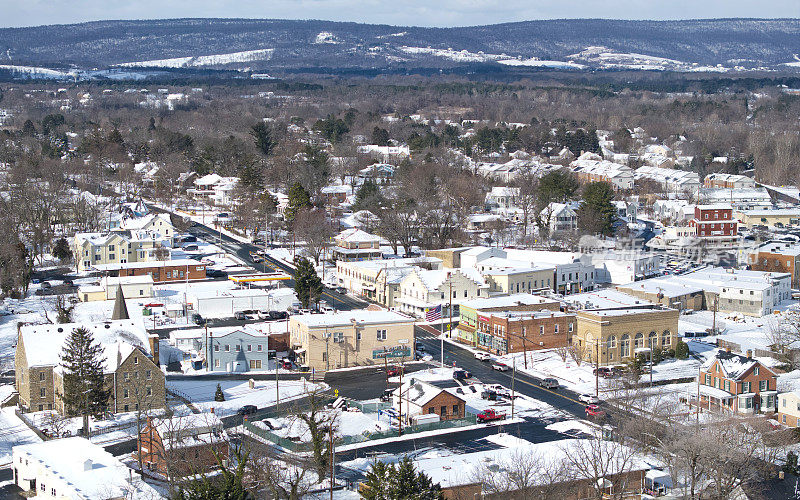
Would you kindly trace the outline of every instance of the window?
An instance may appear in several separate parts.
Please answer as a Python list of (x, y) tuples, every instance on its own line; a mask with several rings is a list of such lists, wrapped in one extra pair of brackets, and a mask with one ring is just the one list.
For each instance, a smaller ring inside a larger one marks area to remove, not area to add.
[(241, 345), (237, 344), (236, 346), (235, 344), (235, 350), (236, 352), (240, 352), (241, 350)]
[(705, 374), (705, 385), (710, 386), (711, 384), (711, 375), (709, 374)]
[(146, 373), (146, 379), (150, 380), (152, 376), (152, 374), (151, 370), (147, 370)]
[(332, 337), (334, 343), (342, 343), (344, 339), (343, 332), (333, 332)]
[(45, 379), (45, 372), (40, 372), (39, 375), (39, 379), (40, 381), (44, 381)]
[(230, 346), (226, 344), (225, 346), (224, 344), (224, 351), (226, 352), (230, 352)]
[(643, 347), (644, 347), (644, 337), (642, 333), (640, 332), (635, 335), (634, 342), (634, 348), (637, 349)]
[(440, 413), (442, 417), (445, 417), (447, 414), (447, 407), (443, 405), (443, 406), (440, 407)]
[(759, 390), (760, 392), (767, 391), (768, 389), (768, 381), (766, 380), (761, 380), (763, 381), (759, 381)]
[(554, 333), (557, 334), (559, 333), (559, 326), (560, 325), (556, 324), (554, 326)]
[(742, 382), (742, 393), (750, 393), (751, 391), (751, 382)]
[(219, 352), (219, 344), (215, 344), (214, 347), (214, 352)]
[(129, 391), (126, 387), (124, 390), (123, 388), (123, 398), (126, 399), (129, 397)]
[(261, 369), (262, 367), (262, 361), (260, 360), (251, 360), (250, 359), (249, 364), (250, 369)]
[(430, 407), (429, 409), (428, 407), (428, 414), (435, 414), (435, 409), (434, 407)]
[(46, 388), (40, 388), (40, 397), (44, 398), (45, 396), (46, 398)]
[(259, 344), (257, 346), (257, 350), (258, 352), (262, 352), (263, 345)]
[(128, 372), (124, 372), (123, 377), (125, 381), (128, 381), (130, 378), (130, 373)]
[(360, 336), (362, 335), (361, 330), (357, 330), (356, 333), (356, 340), (360, 341), (362, 337)]
[(134, 363), (136, 366), (139, 362), (138, 356), (134, 356)]
[(215, 359), (214, 364), (215, 367), (218, 368), (220, 367), (220, 361), (219, 359)]
[(568, 332), (571, 333), (572, 333), (574, 328), (574, 324), (570, 322), (569, 324), (568, 322)]
[(543, 325), (539, 327), (539, 331), (540, 335), (544, 335), (544, 327)]
[(151, 396), (152, 394), (152, 388), (149, 386), (147, 386), (146, 389), (146, 394), (147, 396)]
[(606, 342), (607, 346), (607, 349), (612, 349), (616, 348), (617, 344), (617, 340), (615, 335), (614, 337), (613, 335), (608, 337)]
[(655, 331), (651, 331), (648, 337), (648, 345), (651, 349), (655, 349), (658, 345), (658, 341), (657, 334)]
[(45, 490), (46, 492), (46, 487), (44, 483), (43, 482), (40, 486), (40, 490), (44, 492)]
[(671, 345), (671, 334), (669, 330), (665, 330), (662, 334), (662, 346), (667, 346)]
[(622, 358), (630, 356), (630, 334), (625, 334), (621, 337), (620, 344), (620, 355)]
[(386, 340), (387, 338), (387, 330), (383, 329), (378, 329), (377, 332), (377, 340)]
[(459, 413), (459, 406), (458, 404), (454, 404), (452, 408), (452, 411), (453, 415), (458, 415)]
[(757, 365), (754, 369), (754, 375), (759, 375), (759, 368)]

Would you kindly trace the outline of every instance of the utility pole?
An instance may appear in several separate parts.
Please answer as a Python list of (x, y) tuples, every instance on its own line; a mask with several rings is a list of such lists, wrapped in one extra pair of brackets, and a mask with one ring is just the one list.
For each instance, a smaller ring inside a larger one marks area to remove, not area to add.
[(599, 339), (596, 339), (595, 343), (596, 351), (596, 367), (595, 371), (596, 385), (596, 392), (595, 396), (599, 398), (599, 369), (600, 365), (599, 348)]
[(516, 364), (516, 359), (514, 356), (512, 364), (512, 377), (511, 392), (512, 390), (511, 397), (511, 418), (514, 419), (515, 399), (515, 386)]
[(452, 339), (452, 299), (453, 295), (452, 290), (452, 281), (450, 281), (449, 284), (449, 309), (448, 314), (449, 318), (448, 327), (448, 334)]
[(716, 335), (717, 331), (716, 326), (716, 315), (718, 307), (718, 296), (715, 296), (714, 300), (712, 330), (712, 335)]
[(402, 436), (402, 402), (403, 386), (402, 384), (403, 368), (402, 364), (399, 373), (399, 380), (400, 384), (399, 386), (398, 409), (398, 436)]
[(329, 428), (329, 432), (330, 440), (329, 444), (330, 452), (330, 475), (331, 475), (329, 492), (330, 494), (330, 500), (333, 500), (333, 495), (335, 479), (335, 454), (334, 450), (333, 425), (333, 420), (331, 420)]
[[(277, 351), (276, 349), (274, 358), (275, 366), (275, 370), (276, 392), (276, 412), (279, 408), (280, 401), (279, 382), (279, 365), (277, 355)], [(268, 358), (269, 356), (269, 345), (267, 344)]]

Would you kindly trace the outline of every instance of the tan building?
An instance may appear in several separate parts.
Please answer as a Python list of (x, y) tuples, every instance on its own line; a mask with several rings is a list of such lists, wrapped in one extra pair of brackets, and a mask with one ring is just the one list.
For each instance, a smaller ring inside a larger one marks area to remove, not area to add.
[(399, 285), (403, 278), (415, 269), (441, 269), (442, 263), (441, 259), (430, 257), (413, 258), (349, 261), (340, 260), (336, 262), (338, 283), (350, 292), (381, 304), (387, 307), (396, 307), (394, 301), (399, 295)]
[(787, 208), (783, 209), (762, 209), (738, 211), (734, 212), (733, 216), (738, 219), (741, 224), (746, 227), (751, 227), (755, 225), (761, 225), (769, 227), (795, 225), (800, 224), (800, 209), (794, 208)]
[(544, 283), (554, 277), (554, 267), (543, 267), (541, 268), (520, 268), (498, 269), (483, 272), (483, 275), (489, 285), (489, 294), (505, 294), (524, 293), (538, 289), (545, 288)]
[(382, 254), (380, 248), (380, 237), (356, 228), (352, 228), (344, 231), (334, 237), (335, 245), (333, 249), (334, 260), (355, 261), (363, 260), (380, 259)]
[(778, 420), (785, 425), (792, 427), (798, 427), (800, 423), (800, 391), (792, 391), (790, 392), (782, 393), (778, 395)]
[(404, 277), (399, 285), (399, 295), (395, 299), (401, 311), (419, 316), (424, 315), (427, 310), (438, 305), (448, 306), (451, 302), (455, 305), (473, 299), (486, 296), (487, 286), (482, 276), (473, 269), (464, 268), (460, 270), (426, 270), (416, 269)]
[(358, 310), (329, 314), (297, 315), (290, 317), (290, 348), (295, 353), (298, 364), (307, 366), (316, 371), (325, 371), (338, 368), (379, 364), (384, 364), (386, 358), (390, 362), (408, 361), (413, 360), (414, 346), (414, 330), (412, 318), (391, 311), (376, 311)]
[(63, 382), (60, 358), (64, 344), (70, 333), (77, 328), (86, 328), (93, 334), (94, 340), (103, 347), (104, 365), (106, 384), (112, 394), (109, 401), (109, 410), (113, 412), (132, 411), (145, 404), (150, 408), (162, 408), (166, 407), (165, 376), (153, 359), (158, 360), (158, 337), (148, 335), (139, 321), (127, 320), (115, 320), (101, 323), (85, 324), (51, 324), (22, 326), (19, 331), (15, 356), (15, 383), (21, 407), (27, 411), (39, 411), (53, 409), (63, 413), (63, 402), (55, 395), (63, 392)]
[(622, 363), (633, 358), (637, 352), (649, 352), (648, 347), (660, 349), (675, 349), (677, 339), (679, 310), (651, 305), (647, 306), (577, 311), (575, 332), (572, 337), (572, 343), (579, 351), (585, 360), (596, 363), (599, 357), (599, 363), (603, 365), (613, 365)]

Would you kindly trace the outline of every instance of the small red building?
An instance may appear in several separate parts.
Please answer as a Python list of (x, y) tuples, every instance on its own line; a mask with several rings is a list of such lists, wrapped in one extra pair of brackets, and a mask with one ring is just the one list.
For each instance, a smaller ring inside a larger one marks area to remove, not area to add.
[(169, 418), (148, 418), (146, 425), (141, 429), (138, 439), (138, 452), (141, 456), (144, 467), (169, 477), (182, 477), (206, 472), (219, 467), (219, 462), (228, 458), (228, 439), (221, 420), (213, 413), (201, 413)]
[[(718, 352), (701, 366), (698, 378), (697, 392), (700, 398), (700, 408), (712, 411), (724, 411), (741, 414), (775, 412), (777, 408), (777, 375), (769, 368), (753, 358), (750, 350), (745, 357), (727, 350)], [(691, 398), (696, 405), (697, 394), (693, 394)]]
[(696, 205), (694, 218), (690, 221), (690, 225), (696, 228), (696, 235), (700, 238), (711, 238), (718, 237), (729, 238), (738, 236), (738, 222), (732, 218), (732, 207), (725, 205)]
[(543, 310), (539, 311), (508, 311), (487, 313), (480, 310), (477, 313), (477, 347), (492, 352), (503, 355), (510, 353), (567, 346), (570, 342), (575, 326), (576, 318), (575, 314), (558, 311)]

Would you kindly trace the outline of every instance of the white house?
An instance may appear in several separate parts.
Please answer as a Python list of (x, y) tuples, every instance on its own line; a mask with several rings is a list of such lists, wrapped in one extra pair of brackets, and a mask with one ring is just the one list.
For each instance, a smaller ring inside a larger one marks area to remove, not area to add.
[(548, 206), (543, 209), (540, 215), (549, 227), (551, 232), (564, 231), (572, 231), (577, 230), (577, 214), (574, 208), (569, 204), (551, 202)]
[(496, 186), (486, 195), (486, 205), (493, 205), (505, 209), (509, 209), (515, 205), (515, 200), (519, 195), (519, 188), (514, 187)]
[(27, 497), (60, 499), (103, 500), (119, 499), (142, 500), (150, 500), (163, 497), (160, 493), (142, 480), (141, 476), (128, 467), (101, 446), (94, 444), (82, 437), (72, 437), (13, 447), (12, 456), (14, 483), (25, 491)]
[(464, 269), (460, 270), (451, 269), (433, 270), (424, 270), (418, 269), (411, 272), (400, 281), (399, 290), (399, 296), (396, 301), (402, 311), (420, 316), (425, 314), (426, 309), (439, 305), (457, 304), (463, 301), (485, 296), (488, 286), (477, 270)]

